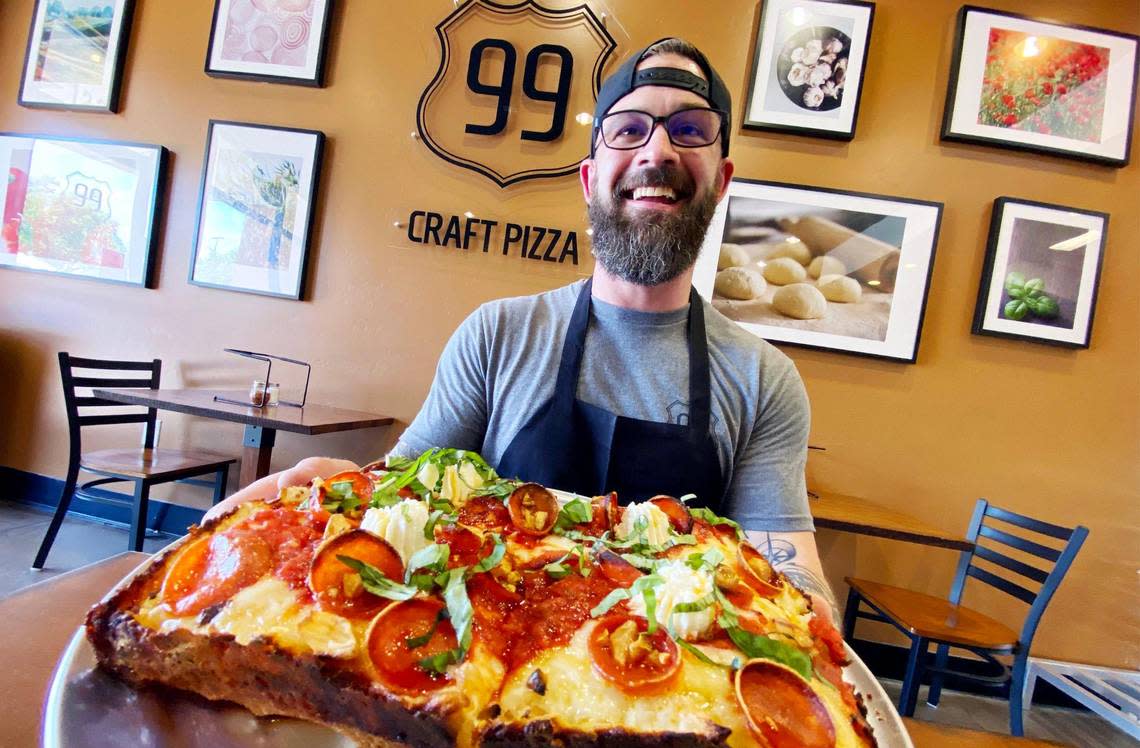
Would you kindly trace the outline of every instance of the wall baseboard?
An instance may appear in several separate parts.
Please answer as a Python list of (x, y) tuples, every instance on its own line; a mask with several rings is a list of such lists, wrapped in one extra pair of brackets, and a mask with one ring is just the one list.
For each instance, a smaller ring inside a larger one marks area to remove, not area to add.
[[(4, 485), (4, 493), (0, 497), (19, 503), (54, 512), (64, 485), (62, 479), (37, 474), (5, 466), (0, 466), (0, 485)], [(77, 496), (73, 497), (69, 510), (69, 515), (79, 516), (126, 528), (130, 526), (130, 515), (129, 504), (133, 498), (130, 494), (111, 491), (98, 487), (87, 491), (94, 497), (108, 501), (127, 501), (128, 506), (110, 504)], [(199, 522), (204, 514), (203, 510), (167, 502), (152, 498), (148, 503), (148, 529), (173, 538), (185, 534), (188, 527)]]

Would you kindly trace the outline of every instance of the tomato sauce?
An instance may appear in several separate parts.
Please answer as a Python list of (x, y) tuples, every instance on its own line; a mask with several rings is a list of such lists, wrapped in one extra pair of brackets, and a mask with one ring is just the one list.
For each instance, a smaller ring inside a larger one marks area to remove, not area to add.
[(509, 511), (500, 498), (489, 496), (472, 497), (458, 510), (458, 521), (462, 524), (484, 530), (495, 531), (501, 531), (510, 525)]

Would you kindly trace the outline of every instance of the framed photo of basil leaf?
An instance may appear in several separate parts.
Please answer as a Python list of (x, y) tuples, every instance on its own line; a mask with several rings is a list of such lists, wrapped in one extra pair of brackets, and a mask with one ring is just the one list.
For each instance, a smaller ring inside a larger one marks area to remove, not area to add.
[(854, 136), (874, 12), (874, 3), (861, 0), (765, 0), (760, 16), (743, 127), (752, 129), (787, 132), (850, 141)]
[(119, 110), (119, 93), (135, 0), (37, 0), (32, 17), (18, 99), (20, 105), (30, 107), (115, 112)]
[(1089, 345), (1109, 216), (1103, 213), (1000, 196), (994, 203), (985, 261), (972, 328), (975, 333), (1081, 348)]
[(713, 218), (695, 268), (693, 285), (715, 308), (747, 330), (769, 341), (915, 363), (942, 212), (942, 203), (792, 184), (733, 179)]
[(959, 12), (955, 45), (941, 135), (944, 140), (981, 144), (1061, 156), (1120, 167), (1128, 164), (1137, 84), (1138, 36), (1081, 26), (1050, 23), (1015, 14), (964, 5)]
[(319, 131), (210, 120), (208, 131), (195, 241), (190, 266), (189, 282), (198, 285), (300, 300), (304, 287), (315, 203), (325, 135)]
[(327, 47), (332, 0), (215, 0), (205, 70), (210, 76), (319, 87), (324, 85), (325, 51)]
[(0, 133), (0, 168), (9, 176), (3, 187), (3, 210), (0, 237), (0, 267), (38, 271), (151, 288), (154, 249), (158, 239), (155, 226), (161, 207), (168, 151), (160, 145), (8, 133)]

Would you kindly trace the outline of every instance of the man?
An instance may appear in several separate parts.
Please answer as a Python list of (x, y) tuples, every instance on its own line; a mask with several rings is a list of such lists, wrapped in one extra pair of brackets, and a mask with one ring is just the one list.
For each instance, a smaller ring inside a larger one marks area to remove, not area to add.
[[(581, 163), (580, 178), (591, 222), (595, 268), (591, 279), (540, 295), (486, 303), (465, 320), (446, 346), (425, 404), (392, 452), (410, 456), (439, 445), (479, 451), (501, 474), (589, 495), (615, 490), (626, 503), (659, 493), (694, 494), (693, 502), (740, 521), (752, 541), (813, 598), (819, 612), (830, 617), (833, 602), (820, 568), (803, 481), (809, 414), (804, 386), (789, 358), (713, 310), (691, 288), (694, 265), (716, 205), (725, 196), (734, 168), (728, 157), (731, 103), (727, 88), (700, 51), (680, 39), (664, 39), (634, 54), (603, 84), (596, 106), (591, 156)], [(346, 468), (346, 463), (317, 458), (242, 491), (243, 498)]]

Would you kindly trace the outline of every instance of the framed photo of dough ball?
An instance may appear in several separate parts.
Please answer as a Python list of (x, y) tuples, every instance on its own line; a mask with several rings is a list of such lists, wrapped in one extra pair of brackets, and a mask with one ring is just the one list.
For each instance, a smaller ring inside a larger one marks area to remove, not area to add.
[(319, 87), (324, 85), (325, 51), (327, 47), (332, 0), (215, 0), (205, 71), (210, 76)]
[(943, 208), (941, 203), (783, 183), (734, 179), (715, 213), (696, 265), (693, 285), (714, 307), (746, 329), (767, 341), (915, 363)]
[(135, 0), (37, 0), (33, 12), (18, 99), (18, 104), (29, 107), (108, 112), (119, 111), (119, 93)]
[(758, 26), (743, 126), (752, 129), (787, 132), (849, 141), (854, 137), (875, 5), (861, 0), (767, 0), (763, 4)]
[(1128, 164), (1137, 84), (1138, 36), (1126, 33), (1040, 21), (1024, 16), (965, 5), (959, 12), (955, 46), (942, 128), (942, 139), (1043, 153), (1121, 167)]
[(304, 286), (325, 134), (318, 131), (211, 120), (209, 124), (194, 248), (190, 264), (190, 283), (198, 285), (300, 300)]
[(976, 333), (1078, 348), (1089, 348), (1109, 215), (1103, 213), (1000, 196), (994, 204), (985, 260), (972, 329)]
[(130, 142), (0, 133), (0, 169), (9, 178), (0, 190), (3, 212), (0, 221), (0, 267), (33, 271), (152, 288), (154, 254), (160, 236), (155, 227), (162, 212), (168, 151), (162, 146)]

